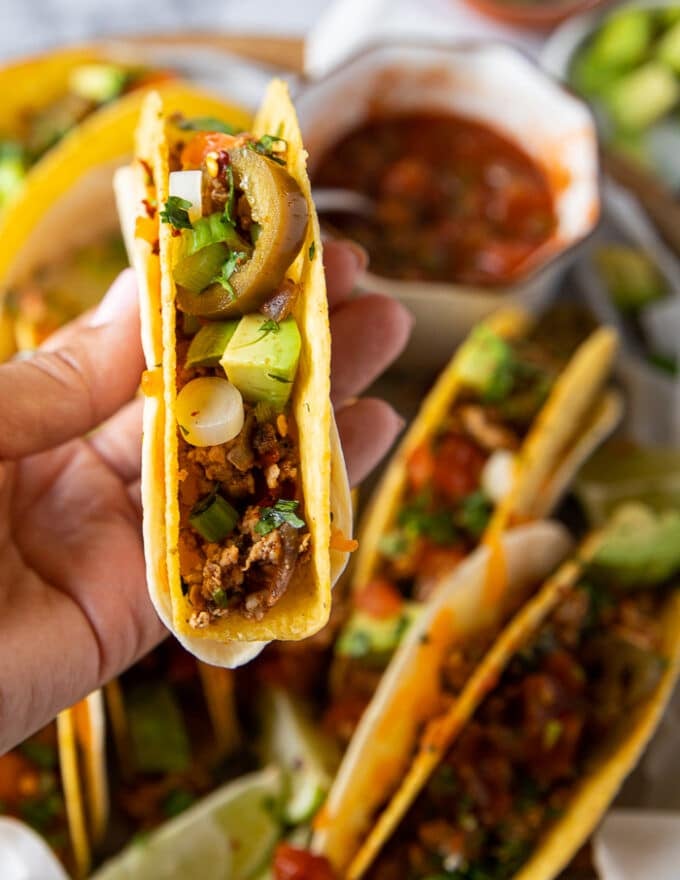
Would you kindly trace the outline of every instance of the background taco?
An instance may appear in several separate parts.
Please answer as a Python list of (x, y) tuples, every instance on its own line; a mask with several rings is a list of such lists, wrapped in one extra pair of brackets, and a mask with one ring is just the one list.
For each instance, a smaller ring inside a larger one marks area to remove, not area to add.
[[(660, 720), (680, 670), (680, 598), (678, 592), (680, 518), (675, 511), (657, 514), (639, 504), (620, 508), (603, 531), (587, 539), (574, 559), (564, 564), (508, 626), (473, 673), (457, 701), (442, 716), (427, 722), (412, 766), (346, 874), (350, 878), (368, 877), (384, 880), (406, 865), (411, 877), (426, 877), (452, 866), (464, 872), (482, 871), (492, 879), (516, 877), (525, 880), (546, 880), (557, 875), (591, 833), (645, 747)], [(659, 564), (647, 564), (652, 554)]]
[[(157, 97), (148, 98), (138, 133), (138, 165), (117, 178), (123, 225), (136, 230), (133, 260), (145, 277), (142, 321), (148, 367), (143, 486), (150, 591), (159, 613), (184, 644), (199, 657), (220, 665), (238, 665), (260, 652), (263, 639), (299, 639), (323, 626), (330, 611), (330, 586), (346, 563), (347, 551), (332, 549), (332, 529), (347, 536), (351, 530), (351, 503), (329, 400), (329, 336), (320, 240), (305, 170), (305, 157), (295, 116), (283, 83), (274, 82), (249, 135), (227, 132), (218, 119), (167, 119)], [(206, 432), (202, 414), (227, 391), (234, 402), (217, 405), (218, 419)], [(141, 200), (152, 193), (161, 215), (144, 210)], [(149, 281), (154, 263), (161, 277)]]

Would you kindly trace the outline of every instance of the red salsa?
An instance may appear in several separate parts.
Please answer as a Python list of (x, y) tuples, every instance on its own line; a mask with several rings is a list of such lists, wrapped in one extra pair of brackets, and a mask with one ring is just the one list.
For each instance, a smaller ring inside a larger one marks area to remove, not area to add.
[(557, 222), (554, 200), (546, 173), (516, 144), (484, 124), (452, 115), (415, 114), (375, 119), (348, 134), (321, 159), (314, 175), (314, 186), (347, 189), (363, 193), (375, 201), (375, 215), (368, 217), (346, 213), (330, 214), (327, 219), (345, 235), (361, 243), (369, 251), (374, 272), (391, 278), (490, 285), (508, 282), (523, 271), (532, 255), (554, 235)]

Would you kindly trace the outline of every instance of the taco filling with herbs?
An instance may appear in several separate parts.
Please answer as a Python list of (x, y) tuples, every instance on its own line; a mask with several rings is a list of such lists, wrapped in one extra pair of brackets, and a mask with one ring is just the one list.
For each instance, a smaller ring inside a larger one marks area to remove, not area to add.
[[(412, 805), (367, 876), (376, 879), (441, 877), (463, 880), (483, 876), (492, 880), (508, 880), (526, 863), (551, 825), (571, 808), (579, 785), (635, 727), (636, 714), (657, 690), (668, 665), (668, 609), (680, 563), (680, 519), (675, 512), (658, 516), (638, 505), (622, 508), (607, 530), (606, 536), (573, 585), (556, 594), (548, 613), (506, 660), (496, 684), (491, 686)], [(645, 566), (639, 555), (657, 559), (655, 566)], [(445, 679), (450, 676), (450, 662), (443, 671)], [(359, 869), (349, 876), (362, 876)]]
[(257, 642), (249, 656), (272, 638), (300, 639), (317, 631), (329, 618), (331, 585), (346, 562), (349, 541), (333, 539), (351, 530), (349, 491), (330, 406), (330, 341), (319, 231), (305, 169), (306, 156), (285, 84), (274, 81), (250, 133), (238, 132), (214, 117), (164, 116), (159, 95), (148, 96), (138, 134), (138, 165), (145, 169), (147, 195), (136, 223), (136, 241), (147, 248), (149, 266), (157, 253), (161, 277), (158, 306), (154, 287), (142, 299), (143, 336), (148, 340), (145, 390), (149, 401), (142, 483), (150, 589), (157, 608), (180, 638), (203, 658), (229, 665), (246, 658), (235, 642)]

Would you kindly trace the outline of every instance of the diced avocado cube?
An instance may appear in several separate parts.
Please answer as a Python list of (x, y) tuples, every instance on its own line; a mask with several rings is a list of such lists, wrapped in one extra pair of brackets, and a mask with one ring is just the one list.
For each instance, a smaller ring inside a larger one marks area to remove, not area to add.
[(621, 73), (619, 69), (603, 65), (596, 54), (591, 49), (587, 49), (577, 55), (572, 64), (569, 79), (578, 92), (587, 97), (595, 97), (611, 88), (620, 77)]
[(680, 86), (673, 73), (668, 67), (657, 61), (650, 61), (633, 72), (620, 79), (604, 97), (615, 122), (624, 129), (633, 130), (641, 130), (647, 128), (671, 111), (680, 96)]
[(4, 207), (21, 189), (27, 170), (24, 152), (20, 145), (13, 142), (0, 143), (0, 208)]
[(186, 367), (213, 367), (218, 365), (225, 351), (227, 346), (238, 326), (238, 319), (229, 321), (218, 321), (210, 322), (201, 327), (192, 340), (187, 353)]
[(595, 261), (611, 298), (618, 309), (625, 312), (636, 311), (668, 294), (666, 281), (654, 262), (642, 251), (622, 245), (611, 244), (599, 247), (595, 254)]
[(372, 657), (376, 659), (387, 658), (395, 651), (408, 628), (420, 612), (421, 607), (418, 603), (406, 602), (397, 615), (384, 618), (378, 618), (361, 611), (355, 611), (345, 625), (336, 644), (336, 652), (342, 656), (358, 658)]
[(484, 324), (480, 324), (471, 333), (461, 347), (456, 358), (456, 365), (459, 378), (463, 384), (479, 393), (485, 400), (496, 401), (503, 399), (511, 390), (513, 383), (514, 354), (509, 344)]
[(653, 36), (653, 20), (651, 11), (642, 9), (631, 9), (611, 15), (596, 35), (591, 46), (593, 58), (601, 67), (620, 68), (630, 67), (643, 61), (651, 44)]
[(591, 574), (621, 589), (634, 589), (657, 586), (666, 582), (674, 575), (680, 573), (680, 511), (672, 510), (656, 512), (642, 503), (632, 502), (620, 506), (612, 516), (603, 533), (602, 542), (591, 560)]
[(676, 5), (657, 9), (657, 19), (659, 27), (671, 27), (676, 23), (680, 21), (680, 6)]
[(277, 409), (282, 409), (289, 399), (297, 370), (301, 347), (301, 337), (294, 318), (288, 318), (279, 323), (268, 319), (261, 313), (245, 315), (240, 321), (220, 361), (229, 381), (239, 390), (246, 401), (257, 403), (263, 401), (271, 404)]
[(658, 60), (669, 66), (676, 74), (680, 73), (680, 19), (675, 25), (668, 30), (657, 44), (655, 53)]
[(74, 69), (70, 78), (70, 87), (73, 92), (81, 97), (96, 103), (103, 103), (115, 99), (124, 91), (128, 78), (127, 71), (116, 65), (104, 63), (100, 64), (94, 63), (80, 66)]

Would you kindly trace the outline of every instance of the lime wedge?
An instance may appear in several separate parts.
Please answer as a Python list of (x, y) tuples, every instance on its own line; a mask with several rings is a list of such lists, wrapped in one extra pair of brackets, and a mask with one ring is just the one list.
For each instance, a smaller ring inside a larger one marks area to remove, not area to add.
[(605, 522), (616, 507), (625, 502), (632, 501), (642, 502), (657, 510), (680, 509), (680, 451), (669, 449), (637, 449), (611, 443), (601, 448), (586, 464), (579, 473), (576, 483), (576, 492), (592, 524), (599, 525)]
[(273, 766), (238, 779), (222, 787), (152, 833), (144, 839), (127, 847), (122, 854), (107, 863), (93, 876), (91, 880), (146, 880), (152, 876), (155, 880), (183, 880), (195, 877), (204, 880), (251, 880), (264, 870), (282, 830), (279, 819), (283, 782), (281, 770)]
[(307, 716), (303, 705), (293, 699), (284, 691), (273, 689), (265, 694), (263, 700), (263, 725), (262, 756), (265, 761), (276, 764), (282, 768), (286, 776), (286, 796), (284, 800), (283, 817), (289, 826), (309, 822), (324, 801), (330, 786), (333, 771), (337, 768), (338, 756), (332, 743), (321, 735)]

